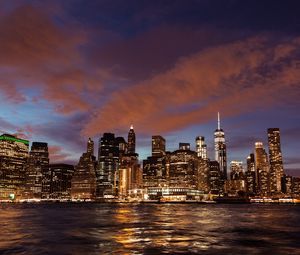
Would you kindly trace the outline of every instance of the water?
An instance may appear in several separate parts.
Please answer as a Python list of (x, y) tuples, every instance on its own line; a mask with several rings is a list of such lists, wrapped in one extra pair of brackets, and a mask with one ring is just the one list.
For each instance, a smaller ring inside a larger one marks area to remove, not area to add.
[(57, 203), (55, 204), (0, 204), (0, 254), (114, 254), (273, 254), (300, 254), (300, 206), (286, 205), (229, 205), (213, 204), (209, 205), (195, 204), (75, 204)]

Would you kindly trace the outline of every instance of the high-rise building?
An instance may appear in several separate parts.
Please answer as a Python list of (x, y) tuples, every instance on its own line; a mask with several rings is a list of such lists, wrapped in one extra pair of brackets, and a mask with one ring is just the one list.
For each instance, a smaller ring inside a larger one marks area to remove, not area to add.
[(243, 163), (242, 161), (231, 161), (230, 164), (230, 179), (233, 180), (244, 180), (244, 176)]
[(197, 156), (202, 158), (203, 159), (207, 159), (207, 145), (205, 143), (205, 138), (202, 136), (197, 136), (195, 140), (196, 142), (196, 148)]
[(235, 196), (239, 194), (239, 192), (244, 192), (246, 191), (246, 187), (244, 174), (243, 163), (242, 161), (231, 161), (230, 164), (230, 179), (225, 181), (225, 191), (230, 197), (231, 195)]
[(150, 156), (152, 157), (149, 157), (145, 160), (143, 160), (143, 183), (145, 188), (152, 187), (165, 186), (166, 184), (166, 172), (165, 161), (165, 157), (156, 157)]
[(190, 143), (179, 143), (179, 150), (190, 150)]
[(294, 177), (285, 175), (282, 177), (281, 184), (282, 185), (281, 190), (282, 192), (288, 195), (291, 195), (292, 194), (293, 186), (293, 178)]
[(166, 144), (166, 140), (161, 136), (159, 135), (155, 135), (157, 136), (152, 136), (152, 156), (155, 157), (161, 157), (165, 155)]
[(218, 126), (214, 133), (214, 138), (215, 156), (215, 160), (219, 163), (221, 174), (222, 172), (223, 179), (227, 179), (227, 162), (226, 149), (225, 138), (225, 134), (223, 130), (220, 126), (220, 115), (218, 112)]
[(71, 198), (75, 200), (91, 200), (95, 199), (96, 195), (96, 160), (95, 156), (91, 154), (91, 151), (84, 153), (81, 155), (79, 162), (75, 167), (75, 171), (71, 182)]
[(89, 138), (87, 144), (87, 152), (91, 154), (92, 155), (94, 155), (94, 143), (91, 138)]
[(72, 177), (74, 173), (74, 167), (73, 165), (63, 164), (52, 164), (49, 166), (51, 173), (51, 177), (50, 194), (50, 198), (55, 199), (70, 199), (71, 197), (71, 191)]
[(121, 143), (117, 142), (114, 133), (104, 133), (102, 137), (100, 138), (99, 143), (98, 157), (97, 180), (97, 196), (100, 197), (109, 196), (113, 196), (117, 195), (119, 172), (118, 174), (119, 164), (119, 146), (122, 146), (122, 141), (119, 139)]
[(255, 158), (253, 153), (251, 153), (247, 158), (247, 170), (245, 173), (246, 190), (248, 194), (253, 195), (256, 193), (256, 177), (255, 162)]
[(280, 132), (279, 128), (269, 128), (267, 133), (268, 133), (269, 156), (270, 164), (270, 192), (273, 193), (281, 192), (281, 181), (284, 174), (283, 166), (281, 149), (280, 136)]
[(133, 125), (131, 125), (128, 135), (128, 154), (133, 154), (135, 153), (136, 139), (135, 133), (133, 127)]
[(50, 193), (50, 189), (51, 175), (49, 171), (49, 159), (48, 144), (43, 142), (33, 142), (31, 148), (26, 166), (25, 177), (25, 190), (23, 193), (22, 197), (26, 199), (35, 199), (48, 198)]
[(269, 172), (269, 166), (267, 153), (263, 147), (263, 143), (261, 142), (256, 142), (255, 145), (255, 164), (256, 168), (257, 188), (257, 193), (261, 195), (262, 196), (266, 196), (268, 195), (270, 191)]
[(209, 160), (201, 157), (198, 157), (197, 162), (197, 169), (198, 167), (197, 174), (197, 189), (203, 191), (204, 193), (208, 193), (210, 190), (210, 184), (209, 180), (210, 174)]
[(147, 158), (146, 160), (143, 160), (143, 184), (144, 188), (155, 187), (161, 187), (166, 186), (166, 169), (165, 165), (166, 159), (165, 161), (166, 150), (165, 152), (166, 143), (165, 139), (161, 136), (157, 135), (156, 136), (152, 136), (152, 156)]
[(187, 146), (186, 149), (182, 149), (174, 151), (175, 152), (170, 153), (169, 162), (167, 162), (169, 165), (169, 187), (183, 187), (193, 189), (197, 189), (197, 170), (198, 172), (197, 164), (197, 160), (198, 160), (196, 152), (189, 150)]
[(139, 164), (138, 163), (138, 154), (134, 154), (130, 153), (132, 154), (127, 154), (122, 157), (121, 160), (119, 170), (119, 198), (126, 198), (128, 195), (130, 190), (142, 188), (142, 169), (141, 169)]
[(209, 161), (209, 183), (210, 193), (213, 194), (218, 194), (223, 192), (223, 185), (224, 181), (222, 178), (222, 172), (221, 174), (219, 163), (216, 161)]
[(25, 170), (25, 165), (28, 159), (29, 141), (27, 140), (21, 139), (13, 135), (4, 134), (0, 136), (0, 200), (16, 199), (20, 198), (21, 195), (24, 190)]

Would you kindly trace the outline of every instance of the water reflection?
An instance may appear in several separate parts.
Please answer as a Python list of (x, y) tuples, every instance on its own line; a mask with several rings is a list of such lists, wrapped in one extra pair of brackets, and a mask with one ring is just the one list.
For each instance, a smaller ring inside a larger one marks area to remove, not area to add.
[(10, 205), (0, 205), (0, 223), (1, 227), (0, 254), (118, 254), (237, 254), (296, 254), (300, 246), (298, 241), (300, 237), (300, 206), (228, 205), (147, 204), (84, 204)]

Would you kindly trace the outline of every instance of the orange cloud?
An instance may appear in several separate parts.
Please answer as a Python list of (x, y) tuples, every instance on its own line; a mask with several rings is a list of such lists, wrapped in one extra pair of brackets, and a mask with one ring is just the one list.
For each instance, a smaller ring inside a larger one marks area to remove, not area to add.
[(79, 111), (87, 111), (91, 106), (89, 100), (84, 98), (84, 94), (93, 90), (93, 94), (98, 93), (102, 88), (102, 75), (98, 70), (88, 71), (85, 70), (83, 57), (80, 53), (78, 47), (86, 41), (86, 33), (77, 28), (73, 33), (71, 25), (58, 26), (52, 21), (47, 12), (40, 10), (29, 5), (19, 7), (12, 12), (0, 18), (0, 37), (5, 39), (0, 41), (0, 85), (2, 92), (6, 99), (18, 103), (23, 102), (27, 99), (18, 92), (21, 89), (39, 88), (40, 94), (40, 98), (45, 99), (54, 104), (56, 110), (62, 113), (71, 113)]
[(60, 146), (49, 146), (49, 153), (50, 163), (58, 163), (65, 162), (71, 155), (67, 153), (66, 154)]
[[(291, 88), (291, 82), (300, 81), (300, 77), (297, 72), (298, 68), (288, 62), (293, 56), (293, 51), (300, 46), (297, 39), (288, 43), (278, 44), (274, 47), (270, 47), (270, 42), (267, 37), (258, 37), (210, 48), (190, 56), (179, 60), (173, 68), (150, 79), (130, 87), (114, 93), (111, 98), (91, 119), (82, 132), (87, 135), (94, 135), (106, 130), (113, 130), (117, 127), (126, 129), (130, 123), (135, 123), (138, 129), (153, 133), (170, 131), (186, 127), (190, 125), (207, 121), (219, 111), (228, 116), (269, 106), (278, 103), (277, 99), (286, 94)], [(284, 80), (290, 75), (289, 80)]]

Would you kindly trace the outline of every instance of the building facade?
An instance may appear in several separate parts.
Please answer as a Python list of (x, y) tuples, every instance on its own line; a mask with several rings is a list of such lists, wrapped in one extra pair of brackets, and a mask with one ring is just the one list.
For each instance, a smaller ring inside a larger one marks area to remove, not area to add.
[(272, 194), (281, 192), (281, 188), (282, 186), (281, 181), (284, 174), (282, 156), (281, 149), (280, 134), (280, 130), (277, 128), (269, 128), (267, 132), (268, 134), (269, 155), (270, 165), (270, 191)]
[(0, 200), (12, 200), (21, 198), (21, 196), (24, 190), (25, 176), (25, 166), (27, 162), (28, 158), (29, 142), (28, 140), (21, 139), (13, 135), (5, 134), (0, 136)]

